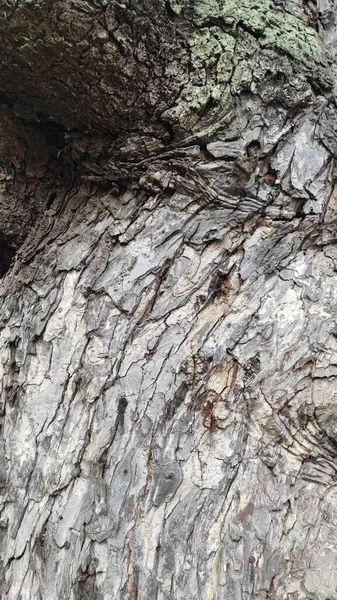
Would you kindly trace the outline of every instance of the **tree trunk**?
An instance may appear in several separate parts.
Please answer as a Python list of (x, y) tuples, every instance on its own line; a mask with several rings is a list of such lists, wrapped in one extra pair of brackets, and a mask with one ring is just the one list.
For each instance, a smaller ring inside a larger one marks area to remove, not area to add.
[(337, 600), (337, 284), (335, 155), (337, 151), (336, 70), (337, 27), (334, 0), (234, 1), (208, 0), (61, 0), (1, 0), (0, 212), (1, 328), (0, 548), (2, 600), (251, 600)]

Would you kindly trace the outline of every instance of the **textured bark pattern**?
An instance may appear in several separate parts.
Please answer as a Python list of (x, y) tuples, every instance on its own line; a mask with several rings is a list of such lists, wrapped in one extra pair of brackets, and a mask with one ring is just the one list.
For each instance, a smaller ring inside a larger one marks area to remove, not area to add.
[(169, 97), (174, 93), (173, 71), (169, 77), (169, 70), (175, 57), (180, 50), (173, 26), (166, 17), (163, 0), (153, 3), (147, 0), (137, 3), (133, 0), (107, 2), (96, 0), (62, 0), (54, 1), (1, 0), (2, 12), (0, 23), (2, 88), (6, 93), (11, 94), (33, 118), (37, 107), (48, 116), (72, 129), (76, 127), (89, 130), (93, 127), (103, 128), (111, 132), (119, 131), (122, 124), (125, 128), (132, 112), (133, 123), (150, 115), (159, 104), (166, 106)]
[[(53, 139), (45, 121), (25, 121), (19, 108), (13, 108), (13, 139), (28, 140), (27, 127), (41, 130), (49, 152), (31, 168), (39, 194), (46, 182), (53, 198), (18, 252), (14, 265), (2, 280), (0, 348), (1, 394), (0, 480), (1, 598), (8, 600), (202, 600), (318, 600), (337, 599), (337, 502), (336, 481), (337, 437), (336, 329), (337, 285), (335, 155), (337, 148), (337, 121), (333, 91), (334, 67), (329, 85), (313, 75), (314, 90), (305, 69), (274, 49), (273, 60), (293, 85), (296, 70), (301, 79), (298, 97), (291, 85), (280, 100), (266, 74), (257, 91), (258, 69), (217, 122), (213, 103), (205, 108), (205, 125), (214, 117), (214, 132), (184, 139), (181, 131), (167, 149), (149, 153), (125, 179), (113, 178), (113, 164), (81, 171), (80, 159), (63, 160), (61, 137), (70, 134), (53, 125)], [(306, 17), (322, 34), (327, 52), (334, 57), (337, 36), (332, 3), (286, 2), (287, 10)], [(179, 2), (170, 2), (170, 23), (185, 19)], [(55, 169), (56, 184), (44, 180), (46, 169)], [(12, 182), (6, 180), (5, 197), (17, 183), (17, 173)], [(188, 12), (187, 29), (199, 20)], [(179, 125), (189, 124), (190, 107)], [(14, 98), (5, 100), (7, 111)], [(18, 138), (19, 124), (26, 129)]]

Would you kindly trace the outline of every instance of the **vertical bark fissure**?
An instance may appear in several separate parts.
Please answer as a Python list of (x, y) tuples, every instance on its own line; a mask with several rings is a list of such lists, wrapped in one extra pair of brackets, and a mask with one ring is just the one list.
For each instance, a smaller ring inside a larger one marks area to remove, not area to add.
[(2, 103), (0, 109), (0, 193), (0, 244), (5, 265), (7, 248), (19, 252), (1, 283), (0, 343), (1, 397), (0, 483), (1, 598), (9, 600), (168, 599), (295, 600), (336, 598), (336, 331), (335, 172), (336, 134), (335, 72), (321, 48), (320, 37), (333, 58), (336, 33), (333, 2), (269, 4), (194, 1), (146, 2), (84, 2), (29, 2), (3, 3), (0, 19)]

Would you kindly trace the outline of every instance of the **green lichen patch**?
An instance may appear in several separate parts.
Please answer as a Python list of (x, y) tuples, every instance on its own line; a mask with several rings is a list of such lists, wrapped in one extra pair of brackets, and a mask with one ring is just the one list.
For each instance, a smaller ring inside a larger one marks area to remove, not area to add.
[(192, 23), (196, 29), (190, 40), (190, 55), (191, 69), (189, 82), (183, 90), (178, 100), (178, 105), (168, 112), (168, 116), (178, 114), (191, 127), (201, 120), (197, 114), (190, 114), (202, 111), (209, 104), (219, 103), (223, 109), (232, 102), (235, 96), (246, 90), (258, 93), (268, 101), (279, 101), (289, 107), (307, 99), (311, 93), (311, 82), (326, 89), (331, 86), (328, 60), (324, 53), (322, 43), (315, 30), (309, 27), (301, 18), (279, 10), (267, 0), (178, 0), (170, 0), (174, 10)]
[(224, 25), (236, 28), (235, 27), (240, 24), (255, 32), (262, 32), (265, 28), (268, 21), (268, 16), (270, 4), (269, 0), (242, 0), (239, 2), (236, 0), (226, 0), (222, 3), (217, 0), (198, 0), (195, 2), (194, 15), (196, 22), (200, 25), (206, 22), (211, 18), (221, 19)]
[(172, 0), (176, 11), (183, 14), (198, 26), (206, 26), (216, 21), (226, 33), (235, 36), (239, 27), (256, 36), (262, 46), (274, 47), (283, 53), (287, 53), (301, 65), (308, 67), (317, 62), (321, 64), (326, 63), (322, 43), (316, 31), (310, 27), (299, 17), (277, 9), (267, 0), (219, 0)]
[(175, 15), (180, 15), (184, 7), (182, 2), (178, 0), (169, 0), (169, 5), (173, 13), (177, 14)]
[(229, 33), (235, 34), (239, 26), (257, 37), (262, 45), (273, 46), (288, 54), (299, 62), (305, 64), (324, 60), (324, 55), (322, 43), (316, 31), (304, 23), (300, 17), (278, 10), (267, 0), (218, 0), (174, 0), (179, 9), (198, 26), (204, 26), (215, 20)]
[(219, 27), (213, 26), (208, 28), (204, 28), (196, 31), (190, 41), (191, 62), (192, 66), (189, 83), (184, 88), (180, 96), (178, 105), (171, 110), (170, 115), (177, 117), (181, 120), (189, 120), (190, 128), (198, 118), (198, 112), (205, 108), (208, 103), (212, 102), (224, 104), (230, 99), (230, 88), (228, 84), (231, 78), (234, 68), (234, 58), (236, 42), (234, 37), (226, 33)]
[(195, 69), (205, 68), (210, 69), (215, 66), (218, 74), (221, 75), (223, 81), (228, 81), (231, 72), (233, 67), (232, 64), (236, 41), (232, 36), (225, 33), (221, 28), (213, 26), (209, 28), (198, 30), (193, 36), (190, 41), (191, 55), (191, 61)]
[(322, 43), (315, 30), (307, 26), (298, 18), (292, 15), (276, 12), (270, 12), (268, 26), (264, 31), (263, 35), (260, 42), (262, 46), (271, 46), (281, 50), (283, 52), (288, 54), (302, 64), (308, 67), (312, 67), (317, 62), (324, 62), (324, 56)]

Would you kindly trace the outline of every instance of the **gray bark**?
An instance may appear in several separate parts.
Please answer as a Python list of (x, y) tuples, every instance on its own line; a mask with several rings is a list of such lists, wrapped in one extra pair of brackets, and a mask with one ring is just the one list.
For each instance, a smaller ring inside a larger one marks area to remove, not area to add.
[(18, 251), (1, 283), (0, 338), (1, 404), (0, 471), (0, 598), (11, 600), (201, 600), (337, 600), (337, 328), (337, 284), (335, 159), (337, 140), (334, 63), (337, 39), (334, 1), (268, 3), (260, 9), (248, 1), (237, 8), (229, 2), (102, 2), (8, 2), (0, 2), (2, 170), (0, 241), (7, 252)]

